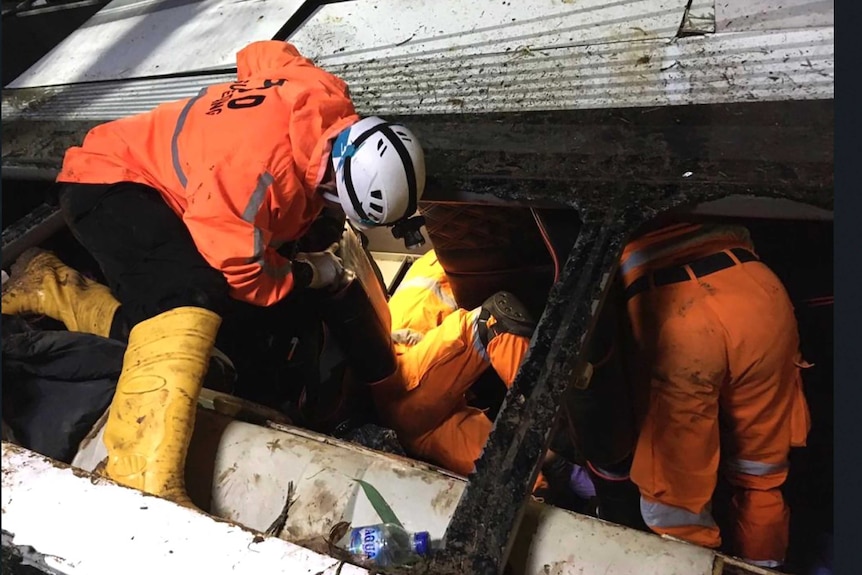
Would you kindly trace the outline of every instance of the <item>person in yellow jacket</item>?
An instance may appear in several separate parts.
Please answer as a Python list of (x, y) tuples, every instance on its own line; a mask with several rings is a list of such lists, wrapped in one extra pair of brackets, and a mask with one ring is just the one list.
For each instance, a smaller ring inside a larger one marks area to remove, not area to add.
[(60, 208), (72, 233), (95, 259), (109, 282), (106, 287), (83, 277), (52, 254), (31, 249), (14, 265), (12, 279), (3, 286), (3, 314), (42, 314), (60, 320), (68, 329), (128, 340), (128, 349), (103, 438), (108, 449), (107, 476), (122, 484), (189, 505), (183, 482), (184, 460), (192, 430), (195, 405), (224, 312), (231, 300), (262, 307), (277, 304), (296, 288), (325, 288), (339, 284), (344, 269), (333, 248), (311, 253), (285, 253), (281, 248), (303, 237), (326, 206), (339, 210), (359, 228), (397, 224), (413, 216), (425, 184), (424, 156), (418, 140), (406, 127), (374, 117), (359, 119), (344, 82), (301, 56), (289, 42), (254, 42), (237, 54), (237, 80), (207, 87), (192, 97), (158, 106), (150, 112), (95, 126), (80, 146), (68, 149), (58, 179)]
[(371, 387), (381, 418), (394, 429), (407, 452), (463, 475), (471, 473), (493, 426), (493, 421), (484, 410), (470, 405), (469, 396), (470, 388), (487, 369), (494, 369), (507, 388), (511, 386), (526, 354), (535, 325), (529, 314), (513, 295), (505, 292), (497, 292), (479, 308), (470, 311), (459, 308), (444, 271), (432, 249), (414, 263), (389, 301), (392, 334), (401, 377), (394, 379), (395, 385), (381, 384)]

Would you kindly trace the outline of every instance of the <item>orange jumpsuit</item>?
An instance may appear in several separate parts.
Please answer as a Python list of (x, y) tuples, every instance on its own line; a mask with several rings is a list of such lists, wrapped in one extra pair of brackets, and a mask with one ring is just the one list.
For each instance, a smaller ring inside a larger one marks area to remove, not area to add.
[(258, 305), (270, 305), (284, 298), (294, 285), (289, 262), (275, 251), (281, 244), (300, 238), (323, 209), (324, 201), (316, 189), (325, 176), (332, 139), (342, 130), (358, 120), (345, 83), (301, 56), (291, 44), (277, 41), (254, 42), (237, 54), (237, 81), (206, 87), (192, 98), (161, 105), (149, 112), (96, 126), (87, 135), (82, 146), (68, 149), (58, 181), (83, 184), (140, 183), (155, 188), (186, 225), (198, 250), (212, 267), (224, 273), (234, 298)]
[(480, 410), (468, 405), (465, 395), (469, 388), (489, 366), (494, 368), (507, 387), (511, 385), (526, 353), (530, 339), (502, 332), (491, 340), (485, 349), (478, 335), (477, 322), (481, 309), (469, 311), (458, 308), (445, 274), (432, 250), (414, 263), (389, 303), (392, 320), (392, 331), (400, 371), (399, 389), (386, 389), (376, 386), (372, 387), (381, 416), (397, 433), (407, 451), (462, 475), (471, 473), (493, 426), (493, 422)]
[[(779, 489), (787, 477), (789, 448), (804, 445), (810, 424), (807, 405), (801, 388), (799, 338), (792, 305), (779, 279), (760, 261), (742, 262), (728, 250), (739, 248), (754, 252), (746, 229), (732, 226), (675, 224), (638, 238), (626, 246), (620, 266), (625, 287), (644, 275), (650, 279), (646, 290), (630, 297), (627, 303), (637, 355), (632, 373), (640, 375), (645, 407), (631, 473), (641, 492), (641, 512), (651, 530), (715, 548), (722, 540), (709, 510), (720, 464), (734, 488), (732, 544), (735, 552), (746, 560), (764, 566), (777, 566), (783, 561), (788, 541), (789, 512)], [(723, 251), (734, 261), (732, 266), (698, 278), (693, 271), (696, 259)], [(689, 279), (656, 286), (654, 271), (680, 265)]]

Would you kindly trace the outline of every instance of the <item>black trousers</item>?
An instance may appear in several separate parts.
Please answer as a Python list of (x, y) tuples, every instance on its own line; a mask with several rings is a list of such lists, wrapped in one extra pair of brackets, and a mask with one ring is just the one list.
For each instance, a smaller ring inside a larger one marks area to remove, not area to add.
[(60, 207), (70, 231), (98, 263), (113, 294), (121, 303), (111, 329), (111, 338), (126, 341), (131, 328), (138, 323), (176, 307), (193, 306), (214, 311), (224, 319), (215, 344), (234, 361), (238, 375), (236, 394), (275, 407), (299, 393), (294, 387), (301, 382), (305, 384), (320, 376), (317, 367), (321, 337), (320, 320), (313, 290), (298, 290), (274, 306), (258, 307), (231, 299), (224, 274), (209, 265), (198, 251), (186, 227), (155, 189), (137, 183), (121, 182), (107, 185), (64, 184), (57, 193)]
[(97, 261), (114, 295), (122, 304), (115, 318), (111, 335), (124, 340), (132, 326), (168, 310), (184, 306), (196, 306), (224, 316), (230, 303), (227, 281), (219, 271), (212, 268), (199, 253), (186, 227), (156, 190), (142, 184), (124, 182), (110, 185), (66, 184), (59, 191), (59, 203), (65, 220), (73, 235)]

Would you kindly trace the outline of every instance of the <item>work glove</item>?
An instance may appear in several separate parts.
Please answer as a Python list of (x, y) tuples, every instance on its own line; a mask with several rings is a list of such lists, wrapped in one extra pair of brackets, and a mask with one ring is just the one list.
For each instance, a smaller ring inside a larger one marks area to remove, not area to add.
[(313, 289), (332, 288), (340, 285), (345, 272), (342, 260), (334, 253), (340, 245), (336, 242), (329, 246), (325, 251), (319, 252), (299, 252), (294, 261), (308, 265), (311, 268), (312, 274), (308, 287)]
[(569, 487), (577, 496), (583, 499), (589, 499), (596, 496), (596, 490), (588, 471), (584, 468), (576, 464), (572, 464), (572, 467), (569, 480)]

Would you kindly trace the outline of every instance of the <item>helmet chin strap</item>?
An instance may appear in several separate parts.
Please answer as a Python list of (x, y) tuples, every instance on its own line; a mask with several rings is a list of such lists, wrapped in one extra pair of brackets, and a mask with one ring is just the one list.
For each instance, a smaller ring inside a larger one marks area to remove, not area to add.
[(326, 187), (319, 187), (318, 189), (327, 204), (331, 206), (342, 208), (342, 212), (343, 210), (342, 206), (338, 193)]

